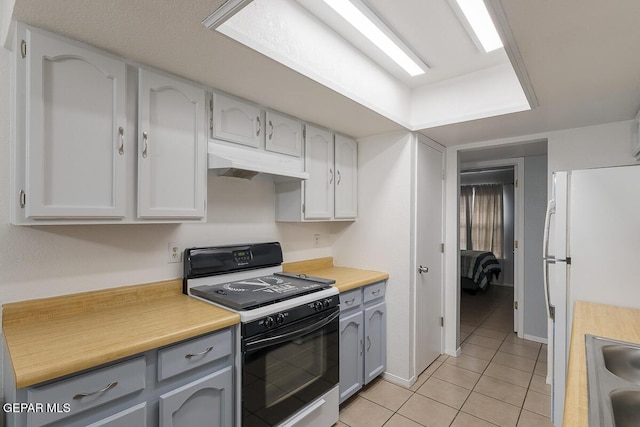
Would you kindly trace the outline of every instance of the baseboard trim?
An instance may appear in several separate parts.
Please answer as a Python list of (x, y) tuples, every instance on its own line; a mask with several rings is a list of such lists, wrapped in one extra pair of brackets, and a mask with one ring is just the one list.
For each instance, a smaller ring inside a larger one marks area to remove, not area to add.
[(547, 338), (543, 338), (527, 334), (524, 334), (523, 338), (528, 340), (544, 344), (547, 344), (548, 342)]
[(408, 389), (417, 381), (417, 377), (415, 376), (408, 380), (394, 375), (387, 372), (384, 372), (382, 375), (383, 379), (401, 387)]

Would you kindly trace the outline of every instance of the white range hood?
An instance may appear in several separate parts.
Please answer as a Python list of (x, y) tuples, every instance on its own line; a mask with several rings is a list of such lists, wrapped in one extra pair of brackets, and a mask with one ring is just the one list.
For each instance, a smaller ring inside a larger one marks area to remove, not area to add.
[(242, 148), (235, 144), (229, 144), (223, 141), (208, 141), (208, 168), (216, 170), (219, 176), (229, 176), (247, 179), (252, 179), (257, 176), (278, 182), (285, 181), (297, 181), (309, 179), (309, 174), (304, 171), (304, 158), (291, 156), (249, 148)]

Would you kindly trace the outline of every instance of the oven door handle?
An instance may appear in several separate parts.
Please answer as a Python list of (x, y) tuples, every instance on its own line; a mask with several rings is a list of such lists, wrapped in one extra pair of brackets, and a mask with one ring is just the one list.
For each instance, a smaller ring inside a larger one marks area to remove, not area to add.
[(255, 351), (269, 346), (276, 345), (289, 341), (297, 337), (303, 336), (316, 331), (326, 326), (338, 318), (340, 314), (338, 309), (334, 313), (318, 322), (315, 323), (304, 328), (287, 333), (266, 338), (261, 339), (254, 341), (245, 343), (245, 348), (246, 352)]

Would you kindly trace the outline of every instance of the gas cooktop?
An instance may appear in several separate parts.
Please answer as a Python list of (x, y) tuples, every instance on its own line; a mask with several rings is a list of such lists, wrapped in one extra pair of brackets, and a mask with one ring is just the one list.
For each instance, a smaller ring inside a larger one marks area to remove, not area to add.
[(217, 303), (236, 310), (249, 310), (322, 290), (332, 287), (327, 283), (322, 283), (302, 277), (290, 277), (276, 273), (275, 274), (219, 284), (191, 287), (191, 294)]

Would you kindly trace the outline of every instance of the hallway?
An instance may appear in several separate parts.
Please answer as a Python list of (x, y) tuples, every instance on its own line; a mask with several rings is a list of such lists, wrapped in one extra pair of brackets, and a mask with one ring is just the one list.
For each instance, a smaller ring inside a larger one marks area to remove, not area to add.
[(546, 369), (546, 345), (520, 339), (513, 332), (513, 288), (491, 285), (486, 292), (473, 295), (462, 293), (461, 300), (460, 338), (462, 354), (457, 357), (441, 356), (424, 371), (409, 391), (382, 379), (377, 379), (341, 406), (340, 420), (335, 426), (364, 427), (417, 427), (421, 426), (438, 427), (488, 426), (551, 427), (550, 417), (550, 387), (545, 383)]

